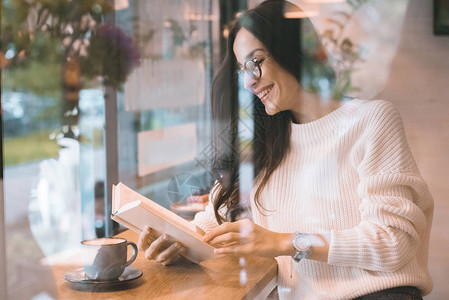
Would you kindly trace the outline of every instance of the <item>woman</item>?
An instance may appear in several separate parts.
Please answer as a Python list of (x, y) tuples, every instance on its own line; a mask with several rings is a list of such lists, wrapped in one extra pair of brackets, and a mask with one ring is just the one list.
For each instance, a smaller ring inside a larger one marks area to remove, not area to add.
[[(278, 290), (280, 299), (420, 299), (431, 291), (432, 285), (427, 266), (428, 245), (433, 211), (433, 200), (419, 172), (408, 147), (400, 117), (392, 105), (385, 101), (350, 100), (345, 102), (328, 101), (324, 107), (317, 96), (306, 92), (301, 84), (300, 20), (283, 18), (284, 1), (270, 0), (240, 15), (229, 34), (227, 54), (213, 86), (213, 109), (215, 121), (228, 126), (236, 114), (237, 95), (230, 86), (238, 82), (235, 71), (240, 70), (244, 86), (260, 99), (256, 105), (262, 104), (265, 111), (255, 114), (254, 166), (255, 178), (251, 196), (252, 221), (242, 218), (243, 209), (240, 203), (237, 154), (223, 146), (216, 156), (214, 171), (220, 175), (211, 192), (210, 203), (205, 212), (197, 214), (194, 223), (206, 232), (204, 240), (214, 246), (217, 254), (234, 255), (256, 255), (275, 258), (278, 262)], [(150, 231), (143, 231), (139, 243), (149, 259), (155, 259), (165, 264), (172, 263), (182, 251), (182, 246), (177, 243), (164, 247), (164, 236), (151, 243), (146, 242)], [(231, 127), (229, 141), (231, 146), (238, 142), (235, 128)]]

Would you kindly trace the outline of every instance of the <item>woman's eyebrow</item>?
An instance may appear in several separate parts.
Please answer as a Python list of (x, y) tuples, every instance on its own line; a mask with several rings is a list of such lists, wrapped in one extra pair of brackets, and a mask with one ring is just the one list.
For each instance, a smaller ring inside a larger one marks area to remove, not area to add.
[[(248, 54), (246, 55), (245, 60), (248, 60), (253, 58), (254, 54), (258, 51), (266, 51), (265, 49), (261, 48), (257, 48), (253, 50)], [(241, 67), (242, 69), (243, 65), (237, 61), (237, 64), (240, 69)]]

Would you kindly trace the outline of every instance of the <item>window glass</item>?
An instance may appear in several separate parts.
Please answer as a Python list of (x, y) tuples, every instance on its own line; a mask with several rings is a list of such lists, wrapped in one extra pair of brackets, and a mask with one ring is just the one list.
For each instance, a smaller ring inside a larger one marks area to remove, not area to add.
[[(211, 178), (208, 172), (210, 153), (205, 152), (211, 141), (210, 89), (212, 72), (212, 28), (219, 19), (212, 12), (211, 1), (190, 1), (170, 0), (161, 2), (156, 5), (154, 1), (134, 1), (129, 9), (117, 12), (116, 17), (117, 26), (131, 32), (140, 55), (140, 65), (134, 70), (118, 96), (118, 111), (119, 179), (129, 186), (137, 190), (151, 199), (168, 208), (173, 205), (187, 205), (186, 201), (190, 196), (207, 193), (211, 185)], [(182, 184), (189, 182), (189, 187)]]
[(106, 15), (114, 10), (103, 1), (86, 1), (85, 5), (78, 1), (29, 2), (23, 1), (2, 1), (0, 58), (2, 75), (1, 90), (3, 138), (3, 159), (5, 223), (5, 247), (7, 262), (5, 269), (9, 299), (57, 298), (55, 283), (50, 265), (54, 263), (71, 263), (70, 259), (78, 250), (80, 240), (104, 235), (104, 214), (96, 214), (96, 207), (104, 202), (105, 161), (104, 154), (104, 85), (116, 85), (125, 79), (105, 67), (105, 59), (114, 59), (103, 55), (111, 41), (103, 21)]
[[(0, 246), (6, 257), (5, 266), (0, 256), (0, 291), (6, 282), (9, 299), (55, 299), (59, 298), (55, 266), (79, 266), (79, 247), (82, 240), (119, 233), (125, 228), (110, 220), (111, 185), (121, 182), (188, 220), (204, 210), (208, 197), (195, 197), (208, 194), (217, 174), (210, 173), (214, 151), (238, 152), (239, 198), (245, 210), (240, 218), (254, 218), (250, 209), (255, 175), (253, 156), (259, 145), (254, 140), (260, 133), (255, 121), (260, 109), (266, 110), (260, 100), (244, 88), (244, 77), (237, 78), (236, 103), (222, 106), (232, 114), (230, 121), (223, 125), (212, 120), (211, 101), (212, 82), (225, 53), (225, 43), (234, 20), (241, 10), (259, 5), (263, 0), (26, 0), (1, 0), (0, 67), (3, 191), (4, 216), (0, 215), (0, 231), (5, 233), (5, 241), (0, 240)], [(449, 239), (446, 233), (449, 223), (447, 172), (449, 147), (448, 95), (449, 11), (447, 1), (389, 0), (289, 0), (301, 8), (286, 5), (285, 18), (300, 18), (301, 86), (325, 106), (332, 99), (344, 101), (354, 98), (370, 100), (384, 99), (392, 103), (400, 113), (409, 145), (422, 175), (428, 184), (435, 201), (435, 211), (430, 239), (429, 268), (435, 286), (428, 299), (444, 299), (449, 292), (447, 285)], [(235, 283), (244, 286), (248, 280), (245, 259), (239, 259), (240, 276)], [(292, 219), (299, 216), (315, 221), (313, 215), (291, 210)], [(238, 146), (226, 139), (232, 130), (237, 130)], [(302, 197), (313, 187), (300, 186), (298, 194)], [(214, 140), (214, 124), (221, 134)], [(288, 295), (293, 289), (286, 288), (279, 291)], [(301, 118), (305, 123), (312, 117), (305, 114)], [(256, 66), (250, 72), (263, 72)], [(331, 168), (322, 171), (328, 176)]]

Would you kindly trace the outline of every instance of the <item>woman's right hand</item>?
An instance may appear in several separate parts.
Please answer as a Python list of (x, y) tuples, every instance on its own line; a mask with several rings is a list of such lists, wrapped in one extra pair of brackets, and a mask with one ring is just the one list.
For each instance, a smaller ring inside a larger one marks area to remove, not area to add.
[(138, 246), (141, 251), (145, 251), (145, 258), (149, 260), (154, 260), (159, 263), (165, 266), (174, 263), (180, 259), (181, 255), (186, 249), (178, 242), (173, 243), (169, 241), (168, 236), (164, 234), (158, 237), (153, 234), (151, 228), (147, 227), (140, 234), (138, 242)]

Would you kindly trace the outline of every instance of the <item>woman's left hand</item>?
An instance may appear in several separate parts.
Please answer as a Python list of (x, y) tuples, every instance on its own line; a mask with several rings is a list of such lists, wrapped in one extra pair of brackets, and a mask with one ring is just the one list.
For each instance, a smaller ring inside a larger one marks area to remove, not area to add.
[(203, 236), (203, 240), (216, 248), (215, 254), (225, 254), (246, 255), (248, 254), (267, 257), (275, 257), (283, 255), (293, 255), (295, 251), (291, 243), (292, 238), (292, 234), (286, 233), (277, 233), (266, 229), (253, 223), (249, 220), (245, 219), (231, 223), (227, 222), (220, 225)]

